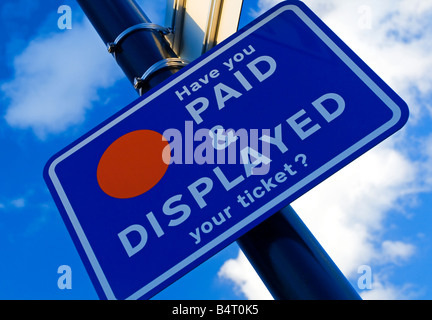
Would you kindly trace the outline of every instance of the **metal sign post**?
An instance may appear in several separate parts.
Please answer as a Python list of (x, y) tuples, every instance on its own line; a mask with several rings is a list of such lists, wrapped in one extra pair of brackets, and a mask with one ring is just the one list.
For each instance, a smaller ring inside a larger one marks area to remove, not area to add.
[[(166, 39), (172, 31), (171, 29), (151, 23), (149, 19), (134, 0), (111, 1), (91, 0), (93, 1), (81, 0), (77, 1), (106, 45), (109, 53), (111, 53), (129, 80), (134, 85), (138, 92), (143, 93), (166, 79), (183, 67), (186, 63), (177, 56)], [(149, 70), (152, 71), (151, 76), (147, 73)], [(144, 76), (146, 76), (145, 81), (141, 81)]]
[(185, 59), (191, 61), (197, 58), (222, 41), (237, 31), (243, 2), (243, 0), (231, 0), (227, 1), (221, 0), (167, 0), (167, 8), (165, 22), (175, 32), (169, 37), (173, 49), (176, 54)]
[[(358, 295), (293, 211), (286, 205), (400, 128), (407, 119), (407, 109), (402, 100), (389, 88), (300, 1), (285, 2), (275, 7), (159, 86), (155, 85), (185, 64), (168, 46), (163, 27), (153, 26), (133, 1), (80, 1), (80, 4), (127, 75), (142, 93), (153, 87), (152, 91), (129, 105), (54, 156), (46, 166), (44, 176), (97, 290), (102, 298), (120, 299), (149, 298), (242, 235), (240, 243), (274, 296), (279, 299), (359, 299)], [(172, 153), (173, 138), (184, 126), (186, 143), (194, 129), (203, 137), (213, 132), (210, 128), (255, 128), (262, 131), (252, 133), (264, 144), (260, 154), (251, 144), (242, 147), (243, 162), (232, 164), (194, 164), (196, 153), (186, 147), (184, 154)], [(134, 60), (141, 60), (136, 70)], [(317, 60), (317, 53), (326, 58)], [(340, 78), (331, 80), (335, 73)], [(354, 122), (358, 130), (352, 131)]]

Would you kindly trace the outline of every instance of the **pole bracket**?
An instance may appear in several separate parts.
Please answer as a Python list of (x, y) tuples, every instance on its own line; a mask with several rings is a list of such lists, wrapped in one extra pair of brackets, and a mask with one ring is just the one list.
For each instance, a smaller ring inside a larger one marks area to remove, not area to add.
[(138, 31), (153, 31), (161, 33), (163, 35), (168, 35), (174, 32), (173, 31), (172, 28), (160, 26), (160, 25), (152, 23), (142, 23), (131, 26), (119, 34), (116, 39), (112, 42), (107, 43), (107, 48), (108, 52), (115, 55), (119, 48), (122, 41), (129, 35)]
[(180, 68), (185, 67), (188, 63), (189, 65), (189, 61), (179, 58), (169, 58), (158, 61), (154, 64), (148, 68), (141, 78), (137, 77), (134, 80), (134, 89), (139, 90), (139, 94), (141, 95), (143, 94), (142, 89), (144, 85), (148, 80), (151, 76), (153, 74), (159, 70), (166, 68)]

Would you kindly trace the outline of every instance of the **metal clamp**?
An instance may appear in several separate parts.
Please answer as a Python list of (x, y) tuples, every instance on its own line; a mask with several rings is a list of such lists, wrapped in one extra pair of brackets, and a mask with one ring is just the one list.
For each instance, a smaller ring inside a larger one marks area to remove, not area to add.
[(152, 74), (159, 70), (163, 69), (164, 68), (175, 68), (182, 67), (186, 66), (189, 62), (186, 60), (179, 58), (168, 58), (157, 62), (150, 67), (146, 71), (141, 78), (136, 77), (134, 80), (134, 88), (138, 90), (139, 90), (139, 94), (142, 95), (142, 88)]
[(129, 35), (137, 31), (143, 30), (146, 31), (155, 31), (160, 33), (163, 35), (167, 35), (172, 33), (172, 29), (171, 28), (165, 27), (152, 23), (141, 23), (136, 25), (135, 25), (128, 28), (118, 35), (116, 39), (112, 42), (107, 43), (107, 48), (109, 53), (113, 53), (115, 56), (115, 54), (119, 47), (121, 42)]

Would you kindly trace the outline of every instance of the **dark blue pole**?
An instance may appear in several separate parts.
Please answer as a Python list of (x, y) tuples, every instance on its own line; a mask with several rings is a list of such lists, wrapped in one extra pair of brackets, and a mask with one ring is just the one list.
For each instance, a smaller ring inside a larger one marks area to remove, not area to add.
[[(237, 242), (275, 299), (322, 299), (326, 300), (337, 299), (361, 299), (357, 293), (290, 206), (275, 214), (241, 237)], [(134, 0), (78, 0), (79, 4), (105, 43), (112, 43), (124, 30), (138, 24), (151, 22)], [(131, 34), (122, 42), (121, 48), (116, 54), (116, 61), (133, 84), (135, 78), (140, 77), (153, 65), (159, 61), (170, 58), (178, 58), (161, 33), (144, 31)], [(146, 91), (167, 79), (179, 69), (178, 67), (161, 69), (150, 78), (142, 92)]]
[[(139, 78), (154, 64), (162, 60), (170, 58), (177, 58), (163, 34), (155, 31), (142, 31), (138, 32), (130, 32), (115, 52), (116, 61), (132, 84), (134, 84), (135, 78)], [(122, 32), (131, 27), (140, 24), (151, 22), (140, 7), (134, 0), (77, 0), (77, 1), (105, 44), (112, 43)], [(147, 91), (172, 75), (180, 68), (163, 68), (152, 75), (144, 85), (143, 92)]]
[(238, 239), (237, 242), (275, 299), (322, 300), (357, 300), (361, 298), (295, 212), (291, 206), (287, 206)]

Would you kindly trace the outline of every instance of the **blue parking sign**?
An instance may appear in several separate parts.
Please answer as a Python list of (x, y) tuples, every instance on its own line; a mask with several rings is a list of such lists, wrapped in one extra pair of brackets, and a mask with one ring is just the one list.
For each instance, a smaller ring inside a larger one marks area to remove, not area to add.
[(287, 1), (281, 3), (207, 53), (52, 157), (45, 167), (44, 177), (100, 297), (110, 299), (147, 299), (155, 294), (362, 154), (401, 128), (408, 119), (408, 109), (405, 103), (311, 11), (299, 1)]

